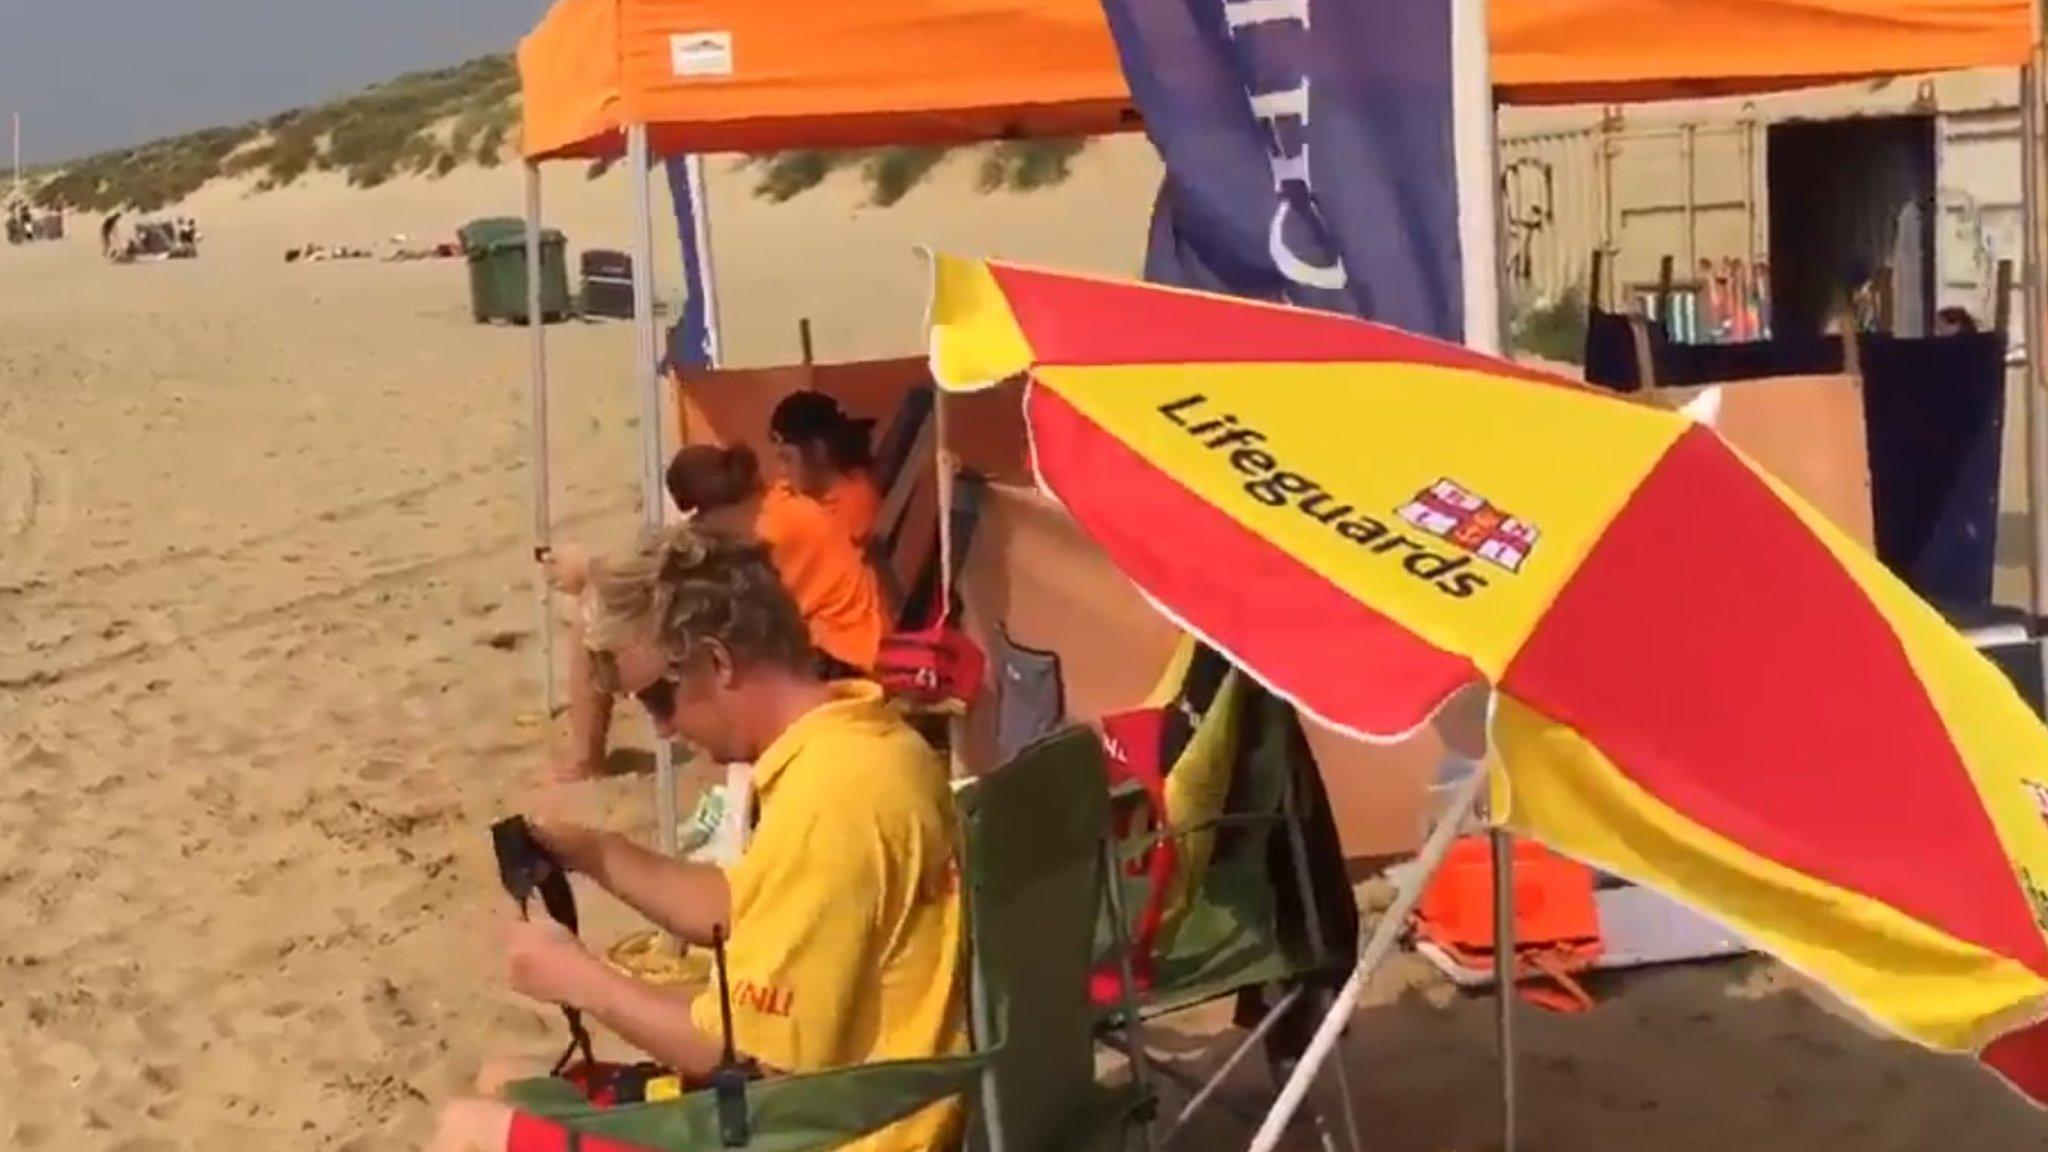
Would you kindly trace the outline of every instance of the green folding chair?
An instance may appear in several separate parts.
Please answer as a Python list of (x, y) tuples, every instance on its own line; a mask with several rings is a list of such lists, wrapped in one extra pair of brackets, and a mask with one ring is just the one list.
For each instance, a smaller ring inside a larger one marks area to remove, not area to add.
[[(1085, 992), (1107, 855), (1106, 785), (1099, 740), (1091, 731), (1070, 728), (1026, 749), (1007, 765), (964, 787), (958, 795), (969, 938), (972, 1053), (958, 1057), (884, 1063), (765, 1080), (750, 1086), (751, 1152), (820, 1152), (843, 1145), (949, 1097), (965, 1096), (971, 1105), (967, 1145), (990, 1152), (1081, 1152), (1122, 1147), (1140, 1109), (1143, 1085), (1102, 1086), (1093, 1077), (1094, 1012)], [(704, 1152), (720, 1148), (717, 1104), (708, 1090), (661, 1102), (595, 1109), (566, 1081), (544, 1079), (512, 1084), (503, 1098), (523, 1111), (553, 1120), (580, 1136), (597, 1136), (658, 1152)]]
[[(1159, 1133), (1158, 1144), (1168, 1145), (1192, 1119), (1212, 1105), (1255, 1128), (1263, 1116), (1232, 1106), (1217, 1090), (1250, 1052), (1264, 1046), (1279, 1084), (1291, 1070), (1301, 1022), (1312, 1027), (1330, 992), (1350, 970), (1357, 921), (1314, 757), (1293, 707), (1231, 670), (1209, 665), (1216, 689), (1172, 771), (1227, 769), (1229, 785), (1218, 810), (1165, 829), (1126, 837), (1117, 845), (1120, 862), (1138, 858), (1165, 837), (1183, 845), (1204, 836), (1212, 842), (1197, 871), (1183, 878), (1188, 890), (1164, 928), (1151, 958), (1149, 986), (1134, 990), (1130, 1004), (1101, 1011), (1097, 1025), (1104, 1043), (1131, 1057), (1140, 1073), (1152, 1072), (1184, 1089), (1189, 1097)], [(1144, 1055), (1141, 1025), (1228, 997), (1239, 998), (1239, 1022), (1247, 1032), (1206, 1078)], [(1358, 1139), (1350, 1086), (1340, 1059), (1328, 1063), (1339, 1096), (1343, 1138), (1355, 1151)], [(1151, 878), (1118, 868), (1122, 908), (1140, 908), (1150, 898)], [(1115, 954), (1125, 922), (1097, 928), (1097, 964)], [(1225, 757), (1223, 764), (1189, 764), (1187, 756)], [(1209, 726), (1223, 726), (1228, 739), (1201, 739)], [(1200, 676), (1203, 662), (1222, 658), (1203, 652), (1190, 676)]]
[(1100, 740), (1092, 730), (1069, 727), (1027, 748), (1005, 767), (967, 787), (959, 798), (969, 842), (970, 921), (977, 957), (971, 996), (976, 1039), (993, 1050), (977, 1101), (981, 1122), (971, 1126), (970, 1146), (990, 1152), (1081, 1152), (1125, 1147), (1146, 1109), (1144, 1084), (1102, 1085), (1095, 1080), (1095, 1012), (1087, 993), (1098, 911), (1108, 899), (1107, 785)]

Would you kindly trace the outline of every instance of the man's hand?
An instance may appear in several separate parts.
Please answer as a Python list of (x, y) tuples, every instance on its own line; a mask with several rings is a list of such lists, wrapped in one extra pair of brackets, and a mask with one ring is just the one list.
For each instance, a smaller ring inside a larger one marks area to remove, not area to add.
[(572, 821), (536, 812), (527, 818), (528, 825), (536, 840), (559, 860), (563, 867), (570, 871), (590, 875), (596, 871), (604, 849), (604, 844), (610, 833)]
[(546, 918), (510, 922), (504, 932), (508, 979), (514, 990), (534, 1000), (585, 1008), (591, 998), (594, 977), (603, 971), (601, 964), (566, 927)]

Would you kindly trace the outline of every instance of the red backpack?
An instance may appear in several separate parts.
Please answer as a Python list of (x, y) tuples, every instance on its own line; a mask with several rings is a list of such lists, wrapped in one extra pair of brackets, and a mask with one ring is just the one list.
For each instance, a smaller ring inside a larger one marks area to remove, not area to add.
[(875, 678), (889, 695), (926, 708), (956, 707), (963, 709), (977, 701), (987, 678), (986, 652), (956, 623), (961, 609), (954, 583), (979, 519), (985, 481), (976, 474), (964, 472), (955, 479), (951, 512), (941, 522), (941, 546), (934, 560), (936, 585), (929, 623), (885, 635), (879, 650)]

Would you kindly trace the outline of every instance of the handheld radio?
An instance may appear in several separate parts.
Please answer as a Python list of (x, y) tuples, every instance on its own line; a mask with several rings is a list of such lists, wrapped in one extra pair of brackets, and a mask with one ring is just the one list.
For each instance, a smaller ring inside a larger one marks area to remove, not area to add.
[(733, 1035), (732, 1007), (727, 971), (724, 930), (714, 926), (712, 936), (722, 1035), (722, 1056), (711, 1077), (717, 1109), (721, 1145), (727, 1148), (742, 1148), (750, 1143), (750, 1121), (747, 1097), (747, 1082), (755, 1075), (751, 1062), (743, 1062), (738, 1056)]
[[(566, 871), (550, 851), (534, 837), (524, 818), (516, 815), (496, 822), (490, 830), (501, 882), (525, 919), (529, 900), (537, 891), (548, 914), (572, 933), (578, 932), (578, 914)], [(578, 1009), (562, 1006), (572, 1040), (549, 1074), (561, 1075), (579, 1055), (586, 1068), (596, 1068), (591, 1039)]]

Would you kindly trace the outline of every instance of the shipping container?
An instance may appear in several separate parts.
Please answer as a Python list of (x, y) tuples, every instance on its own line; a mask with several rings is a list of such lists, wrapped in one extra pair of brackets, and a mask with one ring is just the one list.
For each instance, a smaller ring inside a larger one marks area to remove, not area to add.
[[(1913, 239), (1932, 248), (1932, 274), (1914, 288), (1929, 299), (1916, 302), (1893, 286), (1915, 314), (1963, 306), (1987, 326), (1996, 315), (1997, 263), (2020, 257), (2017, 76), (2010, 72), (1971, 72), (1939, 77), (1872, 82), (1748, 100), (1712, 100), (1607, 108), (1505, 110), (1502, 117), (1501, 204), (1507, 286), (1517, 306), (1555, 301), (1569, 290), (1588, 292), (1595, 253), (1604, 256), (1601, 307), (1644, 308), (1657, 289), (1664, 261), (1670, 258), (1681, 330), (1693, 313), (1690, 302), (1715, 276), (1771, 264), (1771, 149), (1834, 142), (1836, 170), (1858, 175), (1833, 181), (1837, 210), (1826, 226), (1842, 247), (1912, 258), (1915, 244), (1897, 244), (1902, 198), (1913, 200)], [(1924, 147), (1855, 145), (1856, 132), (1797, 127), (1868, 119), (1899, 121), (1916, 115), (1932, 122), (1931, 178)], [(1799, 169), (1780, 156), (1781, 172)]]

